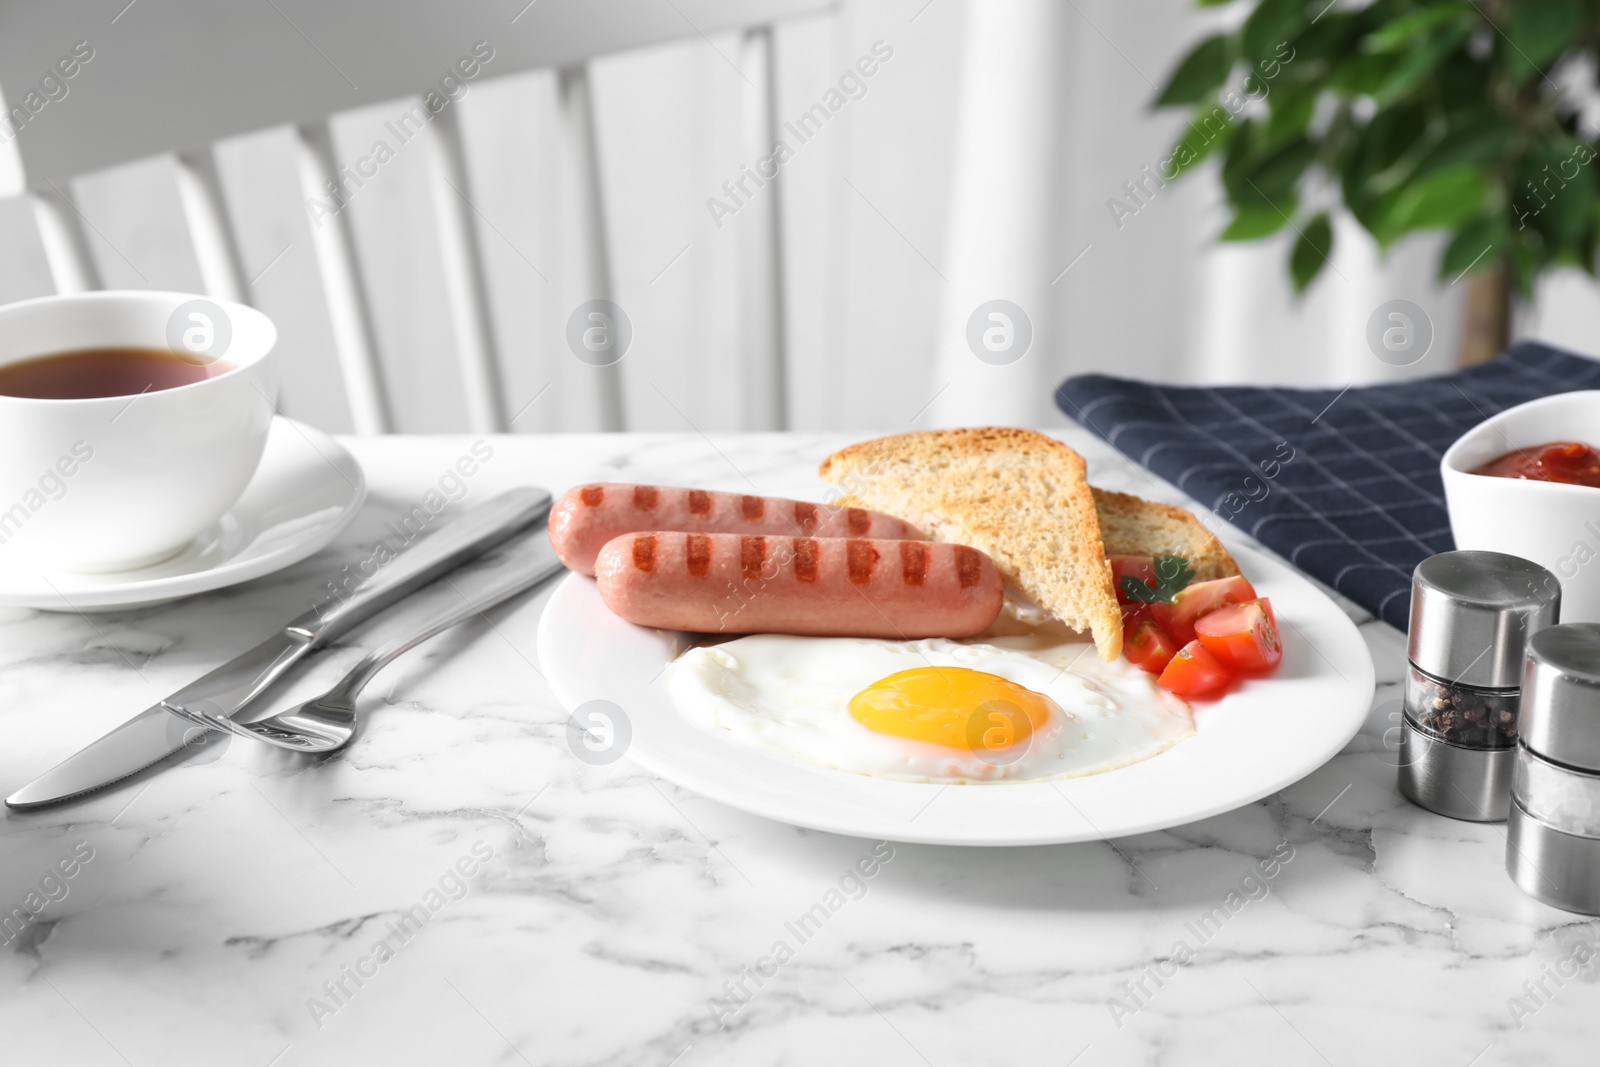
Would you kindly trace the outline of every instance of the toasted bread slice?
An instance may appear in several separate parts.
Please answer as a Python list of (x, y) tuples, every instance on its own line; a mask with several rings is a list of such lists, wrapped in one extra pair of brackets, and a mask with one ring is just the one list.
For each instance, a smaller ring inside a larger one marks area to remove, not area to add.
[(1176, 554), (1184, 557), (1195, 572), (1195, 581), (1205, 581), (1240, 574), (1239, 568), (1218, 539), (1189, 512), (1179, 507), (1145, 500), (1134, 495), (1091, 487), (1098, 517), (1101, 536), (1107, 555), (1155, 556), (1161, 554)]
[(1075, 630), (1092, 633), (1102, 659), (1113, 660), (1121, 653), (1121, 619), (1083, 458), (1064, 444), (1037, 432), (1006, 427), (909, 433), (855, 444), (828, 457), (818, 470), (824, 480), (847, 489), (863, 506), (899, 517), (935, 539), (976, 547), (991, 556), (1008, 585)]

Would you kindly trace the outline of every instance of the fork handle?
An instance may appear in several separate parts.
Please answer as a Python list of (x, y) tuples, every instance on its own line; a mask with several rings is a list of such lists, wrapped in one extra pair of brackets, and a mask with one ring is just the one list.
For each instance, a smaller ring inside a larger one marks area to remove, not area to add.
[(424, 641), (538, 584), (564, 568), (546, 537), (533, 538), (493, 551), (435, 582), (439, 598), (446, 598), (446, 588), (455, 594), (452, 602), (436, 613), (418, 618), (415, 628), (368, 654), (327, 693), (327, 699), (352, 702), (377, 673), (398, 657)]

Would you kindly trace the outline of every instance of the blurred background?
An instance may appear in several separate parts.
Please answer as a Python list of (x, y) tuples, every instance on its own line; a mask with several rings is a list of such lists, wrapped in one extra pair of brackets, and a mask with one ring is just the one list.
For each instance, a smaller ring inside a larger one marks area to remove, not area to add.
[[(1212, 172), (1164, 184), (1150, 178), (1184, 132), (1186, 112), (1151, 108), (1172, 69), (1198, 38), (1241, 20), (1238, 5), (1196, 9), (1185, 0), (868, 0), (783, 4), (643, 0), (580, 5), (554, 0), (451, 4), (448, 29), (419, 46), (405, 24), (417, 3), (323, 5), (287, 0), (245, 5), (112, 0), (0, 14), (0, 84), (9, 111), (81, 39), (94, 56), (0, 148), (0, 302), (56, 291), (35, 190), (55, 191), (79, 226), (98, 286), (208, 291), (177, 159), (189, 115), (229, 111), (235, 87), (229, 72), (268, 62), (306, 98), (268, 126), (231, 130), (194, 120), (212, 160), (244, 298), (277, 320), (284, 359), (281, 411), (330, 431), (566, 431), (889, 430), (990, 421), (1061, 425), (1052, 390), (1065, 376), (1096, 371), (1176, 382), (1339, 384), (1445, 371), (1455, 364), (1464, 287), (1435, 280), (1443, 237), (1412, 236), (1382, 255), (1363, 229), (1336, 210), (1331, 265), (1298, 297), (1284, 268), (1293, 232), (1252, 243), (1215, 243), (1230, 214)], [(382, 393), (381, 427), (354, 416), (317, 241), (328, 224), (307, 196), (302, 123), (328, 116), (331, 160), (354, 165), (382, 140), (394, 149), (342, 206)], [(1513, 333), (1593, 353), (1600, 311), (1594, 280), (1578, 270), (1554, 270), (1514, 312)], [(449, 99), (458, 151), (441, 201), (439, 129), (400, 142), (390, 129), (479, 41), (493, 54)], [(485, 351), (501, 394), (494, 418), (476, 414), (460, 369), (462, 246), (473, 252)], [(1398, 298), (1420, 305), (1435, 330), (1427, 356), (1404, 368), (1378, 360), (1366, 340), (1373, 309)], [(621, 361), (601, 368), (575, 357), (567, 336), (579, 303), (600, 296), (621, 307), (633, 334)], [(1030, 338), (1021, 356), (998, 364), (977, 359), (967, 337), (975, 310), (995, 299), (1019, 309)], [(51, 174), (29, 148), (128, 133), (114, 166)], [(565, 33), (581, 39), (577, 100), (571, 76), (527, 57)], [(773, 133), (789, 147), (771, 182), (735, 184), (767, 154), (751, 147)], [(466, 221), (466, 245), (440, 226), (441, 213)], [(416, 98), (374, 87), (413, 77)]]

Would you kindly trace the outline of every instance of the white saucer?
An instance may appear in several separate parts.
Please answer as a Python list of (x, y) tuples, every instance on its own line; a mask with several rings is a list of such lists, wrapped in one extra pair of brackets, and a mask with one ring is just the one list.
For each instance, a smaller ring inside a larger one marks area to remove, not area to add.
[(281, 416), (274, 418), (260, 466), (238, 501), (219, 520), (175, 556), (145, 568), (104, 574), (88, 574), (41, 569), (25, 561), (0, 558), (0, 606), (59, 611), (102, 611), (148, 606), (246, 581), (298, 562), (329, 544), (352, 520), (366, 497), (365, 476), (353, 456), (324, 433)]

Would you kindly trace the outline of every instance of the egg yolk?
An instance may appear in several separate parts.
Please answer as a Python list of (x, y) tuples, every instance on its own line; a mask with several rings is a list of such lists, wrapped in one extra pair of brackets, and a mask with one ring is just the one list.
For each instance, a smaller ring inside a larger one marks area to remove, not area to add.
[(1050, 719), (1050, 703), (1044, 696), (997, 675), (959, 667), (921, 667), (898, 672), (877, 681), (850, 698), (849, 713), (869, 730), (964, 750), (996, 750), (1021, 742)]

